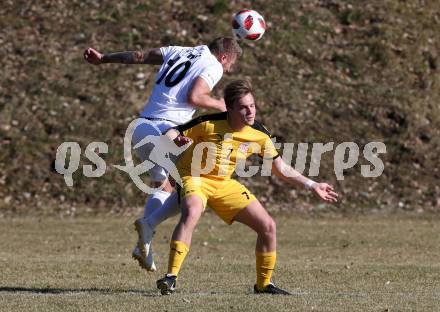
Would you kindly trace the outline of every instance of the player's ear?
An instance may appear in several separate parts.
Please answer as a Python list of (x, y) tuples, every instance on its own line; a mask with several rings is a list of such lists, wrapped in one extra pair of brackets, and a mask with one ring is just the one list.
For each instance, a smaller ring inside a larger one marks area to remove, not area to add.
[(222, 64), (226, 63), (227, 59), (228, 59), (226, 54), (221, 54), (220, 57), (220, 63)]

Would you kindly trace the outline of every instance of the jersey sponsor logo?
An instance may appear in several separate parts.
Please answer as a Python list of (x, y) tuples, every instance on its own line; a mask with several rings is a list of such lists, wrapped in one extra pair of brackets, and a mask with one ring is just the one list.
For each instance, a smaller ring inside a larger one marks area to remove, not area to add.
[(238, 151), (243, 153), (246, 154), (248, 152), (249, 148), (249, 146), (253, 143), (251, 142), (247, 142), (240, 144), (240, 147), (239, 145)]

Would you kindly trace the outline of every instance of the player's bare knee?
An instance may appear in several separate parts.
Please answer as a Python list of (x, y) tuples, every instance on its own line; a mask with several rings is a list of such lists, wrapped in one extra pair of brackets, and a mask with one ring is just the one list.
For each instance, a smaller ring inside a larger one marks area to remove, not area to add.
[(276, 234), (276, 225), (275, 221), (271, 218), (266, 219), (268, 220), (264, 220), (263, 224), (261, 228), (261, 234), (263, 234), (267, 236), (275, 236)]
[(200, 213), (198, 209), (189, 207), (185, 207), (182, 209), (181, 218), (181, 223), (182, 223), (187, 227), (195, 227), (200, 217)]

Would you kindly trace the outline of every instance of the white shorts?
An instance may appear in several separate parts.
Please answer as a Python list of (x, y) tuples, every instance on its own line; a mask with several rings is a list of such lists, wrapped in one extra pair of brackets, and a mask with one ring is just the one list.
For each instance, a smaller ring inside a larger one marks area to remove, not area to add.
[[(178, 125), (171, 121), (163, 120), (150, 120), (143, 118), (139, 118), (136, 123), (135, 128), (132, 139), (132, 144), (135, 145), (147, 136), (159, 136), (164, 133), (169, 129)], [(164, 168), (159, 165), (155, 164), (153, 168), (148, 171), (148, 175), (149, 174), (152, 181), (157, 182), (162, 182), (168, 178), (168, 172)], [(135, 150), (142, 161), (150, 160), (150, 155), (154, 147), (151, 143), (146, 143)]]

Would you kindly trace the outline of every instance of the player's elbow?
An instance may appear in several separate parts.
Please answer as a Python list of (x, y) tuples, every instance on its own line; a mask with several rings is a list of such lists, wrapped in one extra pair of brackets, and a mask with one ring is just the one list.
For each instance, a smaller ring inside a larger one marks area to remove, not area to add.
[(198, 101), (198, 97), (197, 94), (193, 93), (195, 92), (190, 92), (188, 95), (187, 101), (188, 103), (189, 104), (193, 106), (199, 106), (197, 105)]
[(285, 164), (280, 157), (277, 157), (277, 159), (275, 159), (272, 166), (272, 171), (276, 174), (274, 175), (280, 176), (284, 176)]
[(208, 104), (208, 102), (205, 96), (201, 94), (189, 94), (188, 97), (187, 101), (189, 105), (190, 105), (197, 108), (205, 108), (209, 107)]

